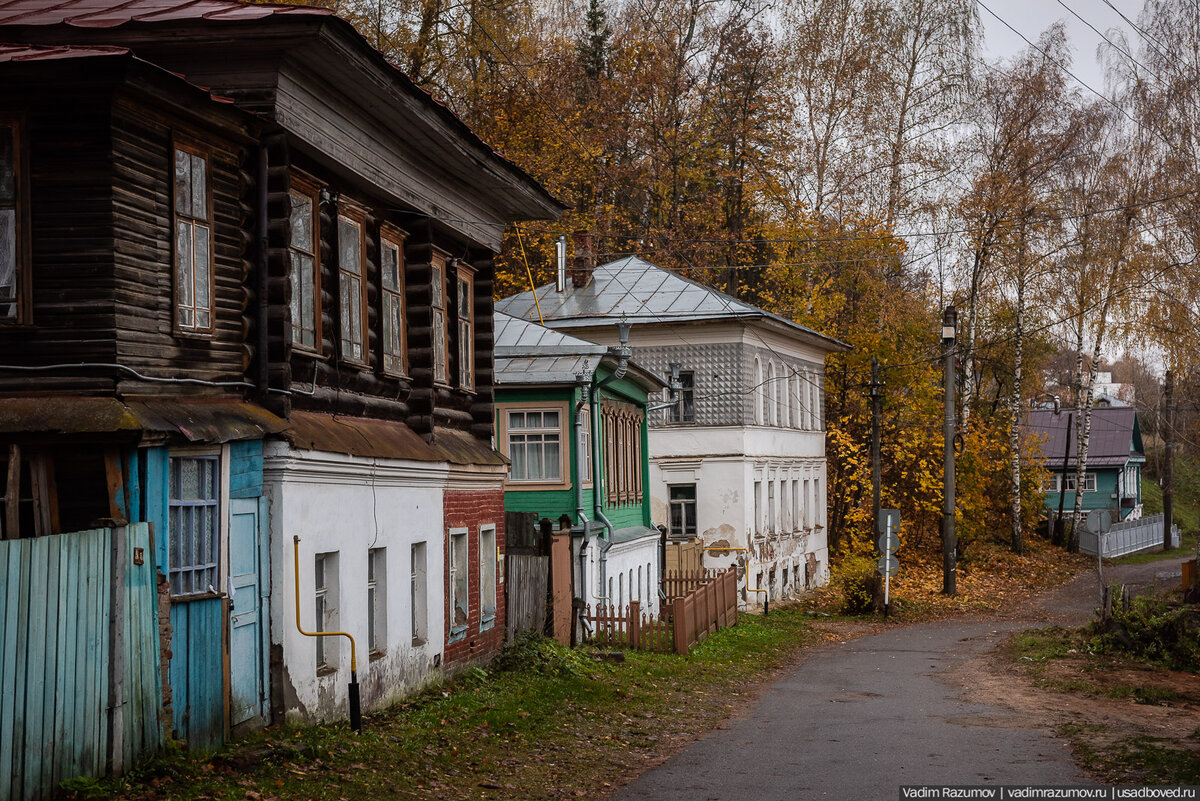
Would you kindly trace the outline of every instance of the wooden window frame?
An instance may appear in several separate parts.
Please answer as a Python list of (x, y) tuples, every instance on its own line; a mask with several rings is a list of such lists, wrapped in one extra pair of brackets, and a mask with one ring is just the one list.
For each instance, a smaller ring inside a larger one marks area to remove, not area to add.
[[(366, 214), (364, 210), (343, 201), (337, 213), (337, 248), (336, 259), (338, 275), (338, 354), (342, 362), (361, 367), (368, 367), (370, 362), (367, 293), (367, 281), (368, 265), (366, 245)], [(357, 279), (358, 282), (357, 307), (359, 311), (359, 333), (361, 344), (361, 357), (357, 358), (353, 355), (353, 340), (346, 340), (347, 327), (350, 322), (343, 318), (343, 294), (347, 292), (347, 286)], [(356, 227), (358, 234), (359, 273), (355, 274), (346, 269), (342, 263), (342, 225), (344, 221)]]
[(602, 429), (605, 440), (605, 500), (611, 506), (640, 504), (643, 500), (644, 473), (641, 463), (642, 452), (641, 433), (645, 418), (644, 411), (627, 401), (601, 400)]
[[(311, 256), (313, 260), (313, 270), (312, 299), (313, 311), (312, 328), (314, 336), (314, 344), (310, 346), (299, 341), (296, 336), (297, 322), (294, 315), (291, 321), (291, 341), (293, 350), (312, 355), (321, 355), (323, 347), (321, 288), (322, 288), (320, 247), (321, 241), (320, 210), (320, 190), (317, 182), (306, 177), (293, 175), (289, 192), (289, 210), (288, 263), (290, 290), (294, 297), (297, 291), (292, 265), (292, 253), (296, 252)], [(311, 202), (311, 252), (295, 246), (292, 236), (290, 224), (291, 218), (291, 197), (294, 194), (305, 196)]]
[(570, 436), (569, 417), (570, 405), (567, 401), (531, 402), (508, 402), (495, 404), (497, 416), (497, 441), (503, 454), (511, 460), (511, 453), (509, 437), (509, 412), (552, 411), (559, 413), (559, 442), (560, 480), (556, 481), (514, 481), (511, 477), (511, 466), (508, 472), (505, 488), (509, 491), (532, 491), (568, 489), (572, 486), (569, 465), (569, 446)]
[[(385, 224), (380, 227), (379, 269), (380, 304), (380, 369), (383, 374), (397, 378), (409, 377), (406, 287), (404, 244), (408, 234), (394, 226)], [(399, 353), (392, 353), (387, 332), (389, 316), (389, 303), (399, 304)], [(386, 285), (384, 250), (393, 247), (397, 255), (397, 288), (389, 289)]]
[(30, 325), (32, 321), (32, 272), (29, 173), (29, 154), (25, 142), (26, 121), (23, 114), (0, 113), (0, 126), (9, 127), (13, 130), (14, 197), (13, 201), (14, 221), (14, 278), (16, 283), (14, 295), (15, 314), (11, 317), (0, 317), (0, 326), (13, 327)]
[[(430, 328), (431, 369), (432, 382), (437, 386), (450, 387), (450, 373), (449, 366), (450, 342), (448, 330), (448, 307), (447, 276), (450, 260), (448, 254), (435, 250), (431, 256), (430, 269), (430, 305), (431, 309)], [(440, 362), (438, 358), (438, 334), (440, 330), (441, 335)], [(435, 281), (435, 272), (438, 276)]]
[[(177, 137), (172, 140), (171, 155), (171, 205), (172, 213), (171, 236), (172, 313), (174, 334), (178, 337), (192, 337), (209, 338), (215, 332), (216, 314), (215, 258), (216, 238), (214, 211), (213, 172), (212, 167), (213, 155), (211, 150), (184, 138)], [(193, 313), (192, 325), (185, 325), (181, 320), (179, 246), (178, 230), (180, 223), (190, 224), (193, 231), (198, 227), (205, 227), (209, 233), (208, 274), (209, 326), (198, 326), (195, 317), (200, 309), (195, 299), (195, 252), (193, 246), (191, 273), (193, 298), (190, 308)], [(178, 152), (203, 159), (205, 166), (205, 194), (206, 218), (200, 218), (180, 212), (175, 177), (175, 164)]]
[[(474, 282), (476, 271), (461, 260), (457, 260), (456, 279), (456, 296), (457, 308), (455, 337), (458, 345), (458, 380), (459, 388), (471, 392), (475, 391), (475, 347), (474, 343), (475, 323), (474, 301), (475, 297)], [(466, 298), (461, 297), (464, 284), (466, 288)]]
[[(671, 425), (691, 425), (695, 423), (695, 371), (681, 371), (679, 375), (680, 383), (679, 397), (668, 409), (667, 423)], [(669, 400), (669, 388), (667, 391)]]
[[(668, 517), (669, 536), (683, 538), (698, 536), (698, 509), (697, 486), (694, 482), (687, 484), (668, 484)], [(691, 498), (673, 497), (676, 490), (686, 490), (691, 489)], [(675, 524), (676, 510), (678, 510), (681, 525), (677, 528)], [(691, 525), (688, 524), (688, 513), (690, 509), (691, 515)]]
[(585, 404), (580, 410), (579, 418), (580, 422), (577, 440), (575, 444), (577, 452), (577, 471), (580, 485), (585, 488), (593, 487), (592, 456), (591, 406)]

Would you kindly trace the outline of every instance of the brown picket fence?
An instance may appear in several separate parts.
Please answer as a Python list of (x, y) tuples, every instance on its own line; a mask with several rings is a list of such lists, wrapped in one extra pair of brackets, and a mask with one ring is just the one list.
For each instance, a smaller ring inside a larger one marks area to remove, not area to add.
[(661, 581), (661, 586), (668, 602), (672, 602), (677, 598), (685, 597), (705, 585), (715, 580), (723, 571), (716, 568), (701, 569), (678, 571), (665, 571)]
[(605, 646), (684, 654), (694, 645), (721, 628), (737, 625), (737, 568), (732, 567), (704, 578), (688, 595), (674, 598), (662, 608), (668, 613), (666, 618), (655, 618), (642, 613), (638, 601), (622, 609), (604, 604), (593, 611), (590, 606), (585, 609), (585, 618), (592, 626), (592, 641)]

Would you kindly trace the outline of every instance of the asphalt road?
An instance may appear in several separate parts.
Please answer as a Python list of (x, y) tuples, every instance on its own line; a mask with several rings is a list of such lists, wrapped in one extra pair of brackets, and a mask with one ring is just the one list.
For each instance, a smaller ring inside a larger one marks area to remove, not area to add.
[[(946, 680), (955, 667), (989, 649), (1014, 629), (1056, 622), (1081, 622), (1095, 605), (1097, 579), (1089, 575), (1043, 597), (1009, 621), (952, 621), (899, 628), (815, 650), (790, 674), (772, 684), (753, 706), (613, 795), (614, 801), (770, 801), (898, 799), (900, 784), (1012, 785), (1090, 783), (1072, 762), (1066, 741), (1013, 716), (1004, 707), (970, 702)], [(1178, 576), (1178, 562), (1110, 570), (1107, 580), (1146, 583)]]

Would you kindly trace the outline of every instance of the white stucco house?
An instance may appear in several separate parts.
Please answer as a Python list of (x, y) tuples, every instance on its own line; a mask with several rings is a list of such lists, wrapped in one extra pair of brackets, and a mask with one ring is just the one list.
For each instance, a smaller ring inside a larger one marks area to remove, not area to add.
[[(682, 390), (678, 403), (651, 416), (648, 442), (653, 522), (666, 526), (671, 538), (699, 537), (705, 549), (704, 566), (723, 567), (736, 562), (742, 566), (742, 603), (748, 607), (762, 602), (762, 588), (775, 600), (827, 582), (829, 573), (826, 507), (827, 480), (823, 386), (825, 357), (849, 349), (849, 345), (632, 256), (591, 269), (578, 258), (570, 280), (537, 288), (527, 292), (497, 302), (498, 311), (528, 320), (539, 311), (546, 325), (601, 344), (616, 344), (613, 321), (623, 317), (633, 323), (630, 339), (634, 359), (645, 368), (667, 378), (671, 362), (680, 362)], [(589, 251), (587, 243), (576, 243), (576, 251)]]

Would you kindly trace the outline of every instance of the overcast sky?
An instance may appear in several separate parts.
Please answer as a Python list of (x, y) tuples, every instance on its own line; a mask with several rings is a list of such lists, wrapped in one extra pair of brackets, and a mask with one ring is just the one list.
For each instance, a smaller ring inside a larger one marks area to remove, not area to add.
[[(1122, 30), (1135, 50), (1139, 44), (1138, 36), (1104, 0), (985, 0), (987, 9), (980, 5), (978, 10), (984, 29), (986, 54), (991, 57), (1011, 57), (1028, 45), (1003, 22), (1006, 22), (1031, 41), (1036, 41), (1041, 32), (1060, 19), (1066, 22), (1068, 36), (1074, 51), (1074, 61), (1071, 71), (1082, 81), (1098, 91), (1105, 89), (1103, 68), (1097, 59), (1097, 48), (1102, 42), (1101, 37), (1077, 17), (1081, 17), (1106, 36), (1113, 38), (1109, 32), (1113, 27)], [(1142, 0), (1109, 0), (1115, 7), (1135, 22), (1142, 7)], [(988, 8), (1005, 21), (998, 21)]]

